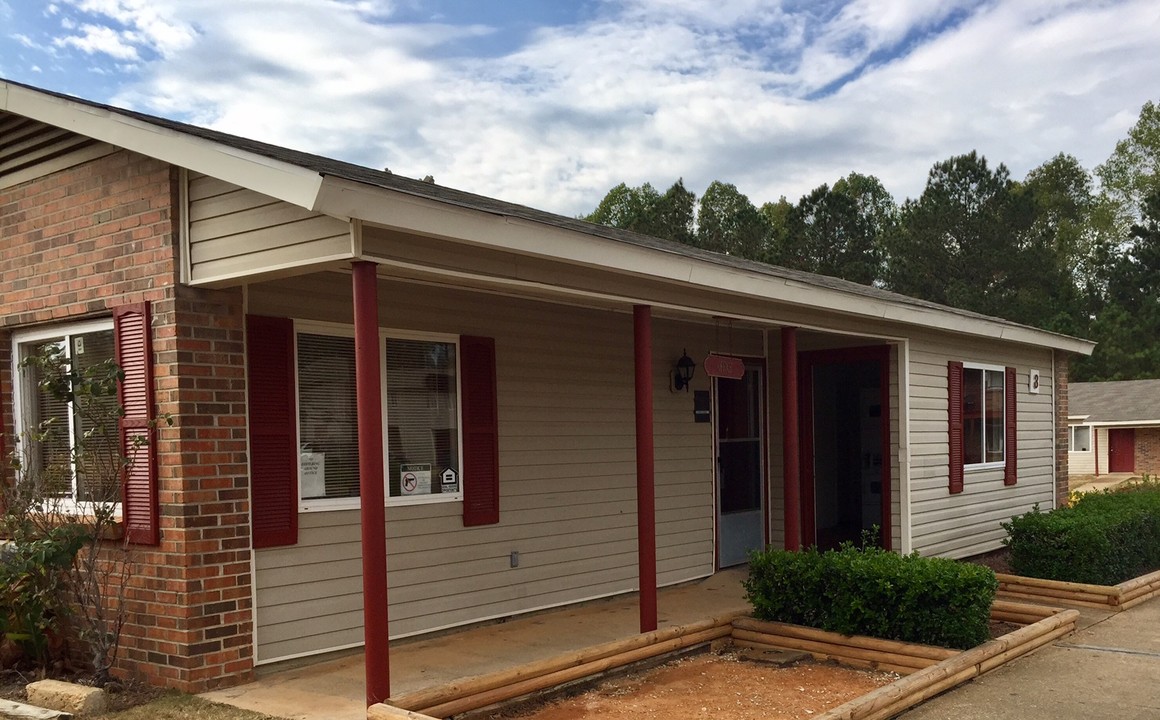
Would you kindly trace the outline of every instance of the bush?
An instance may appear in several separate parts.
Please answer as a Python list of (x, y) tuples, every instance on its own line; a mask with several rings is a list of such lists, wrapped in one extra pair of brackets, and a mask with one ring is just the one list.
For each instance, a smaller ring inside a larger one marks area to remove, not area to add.
[(1093, 493), (1082, 496), (1073, 505), (1042, 513), (1038, 507), (1003, 524), (1008, 533), (1006, 543), (1010, 551), (1010, 564), (1016, 574), (1047, 579), (1105, 585), (1112, 585), (1160, 568), (1160, 486), (1152, 481), (1120, 492)]
[(76, 526), (61, 526), (44, 533), (29, 534), (26, 528), (6, 527), (6, 533), (15, 537), (15, 541), (5, 545), (0, 553), (0, 636), (20, 646), (26, 656), (43, 667), (56, 658), (51, 657), (51, 638), (60, 621), (69, 613), (67, 585), (69, 569), (86, 539), (84, 531)]
[(744, 584), (755, 618), (809, 626), (849, 635), (863, 635), (931, 645), (967, 649), (987, 640), (990, 609), (998, 585), (993, 572), (987, 568), (940, 558), (924, 558), (915, 554), (904, 556), (877, 548), (858, 549), (848, 545), (825, 553), (813, 549), (797, 552), (770, 549), (750, 555), (750, 573)]

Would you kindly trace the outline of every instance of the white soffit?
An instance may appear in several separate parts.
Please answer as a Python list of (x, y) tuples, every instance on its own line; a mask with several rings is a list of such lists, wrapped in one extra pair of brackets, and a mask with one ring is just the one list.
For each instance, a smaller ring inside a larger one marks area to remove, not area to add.
[(172, 129), (162, 127), (114, 112), (0, 81), (0, 109), (65, 129), (254, 190), (263, 194), (306, 208), (312, 207), (322, 180), (317, 172), (234, 148)]

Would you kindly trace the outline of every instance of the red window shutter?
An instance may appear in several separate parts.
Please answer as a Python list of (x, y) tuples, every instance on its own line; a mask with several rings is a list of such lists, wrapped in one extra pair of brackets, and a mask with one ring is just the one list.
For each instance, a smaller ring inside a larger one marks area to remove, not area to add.
[(948, 364), (948, 391), (949, 493), (962, 493), (964, 487), (963, 450), (963, 362), (951, 361)]
[(463, 523), (466, 527), (499, 523), (498, 411), (494, 338), (462, 336), (460, 340), (460, 354), (464, 455), (463, 486), (464, 498)]
[(127, 542), (156, 546), (160, 541), (157, 481), (156, 433), (151, 423), (154, 416), (150, 311), (147, 303), (119, 306), (114, 313), (115, 359), (124, 376), (119, 386), (119, 401), (124, 413), (120, 421), (120, 449), (127, 461), (122, 480), (122, 516)]
[(247, 381), (249, 425), (252, 536), (254, 549), (296, 544), (298, 528), (297, 447), (293, 321), (289, 319), (247, 315), (246, 323)]
[(1017, 481), (1017, 405), (1016, 382), (1016, 369), (1008, 366), (1005, 370), (1005, 383), (1004, 388), (1005, 398), (1005, 443), (1004, 447), (1005, 455), (1004, 485), (1014, 485)]

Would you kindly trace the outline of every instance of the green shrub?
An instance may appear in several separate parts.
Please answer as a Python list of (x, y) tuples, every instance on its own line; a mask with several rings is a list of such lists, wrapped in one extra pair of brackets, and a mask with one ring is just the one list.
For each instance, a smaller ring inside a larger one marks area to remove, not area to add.
[(1037, 508), (1002, 525), (1009, 532), (1005, 542), (1009, 548), (1011, 569), (1018, 575), (1073, 582), (1112, 585), (1160, 568), (1160, 487), (1151, 482), (1124, 491), (1085, 494), (1072, 505), (1048, 512), (1042, 512)]
[(924, 558), (915, 554), (904, 556), (877, 548), (859, 549), (847, 545), (839, 550), (790, 552), (772, 549), (751, 554), (749, 575), (744, 584), (755, 618), (804, 625), (849, 635), (861, 635), (956, 648), (969, 648), (987, 640), (990, 608), (997, 588), (995, 576), (989, 568), (938, 558)]
[(42, 533), (15, 532), (16, 541), (5, 545), (0, 553), (0, 634), (21, 646), (27, 656), (42, 666), (49, 661), (49, 637), (61, 619), (68, 614), (67, 572), (87, 537), (83, 528), (73, 525), (52, 528)]

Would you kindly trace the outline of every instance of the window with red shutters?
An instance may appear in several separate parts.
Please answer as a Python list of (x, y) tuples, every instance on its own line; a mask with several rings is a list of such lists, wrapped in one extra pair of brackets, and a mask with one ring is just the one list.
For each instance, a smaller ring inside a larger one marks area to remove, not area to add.
[(495, 347), (494, 338), (462, 336), (460, 342), (464, 466), (463, 489), (464, 494), (463, 521), (465, 527), (499, 523), (498, 417)]
[(294, 325), (291, 319), (248, 315), (246, 319), (246, 339), (253, 547), (260, 548), (297, 544), (298, 518), (298, 453), (296, 429), (294, 357)]
[(1005, 439), (1004, 446), (1005, 456), (1004, 479), (1005, 485), (1014, 485), (1017, 481), (1017, 405), (1016, 382), (1016, 369), (1012, 367), (1006, 367), (1005, 374), (1004, 401), (1005, 405)]
[(127, 459), (122, 486), (122, 516), (126, 538), (129, 542), (156, 546), (160, 541), (157, 481), (156, 434), (152, 424), (154, 413), (153, 397), (151, 331), (149, 305), (145, 303), (118, 307), (114, 311), (115, 358), (125, 377), (119, 385), (119, 402), (123, 410), (119, 428), (121, 451)]
[(951, 361), (948, 364), (948, 389), (949, 493), (961, 493), (964, 487), (963, 442), (963, 362)]

